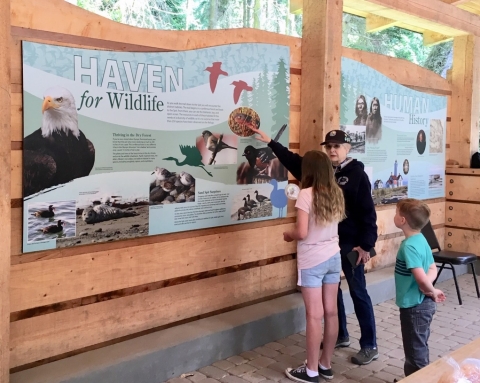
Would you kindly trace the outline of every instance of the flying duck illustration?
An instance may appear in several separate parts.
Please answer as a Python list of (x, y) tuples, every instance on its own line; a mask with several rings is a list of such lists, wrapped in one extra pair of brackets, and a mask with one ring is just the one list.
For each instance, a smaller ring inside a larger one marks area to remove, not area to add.
[(241, 80), (237, 81), (233, 81), (231, 85), (235, 85), (234, 92), (234, 103), (237, 104), (240, 98), (242, 91), (253, 91), (253, 87), (249, 86), (245, 81)]
[(78, 117), (74, 97), (67, 89), (60, 87), (54, 87), (46, 90), (42, 107), (43, 118), (41, 128), (24, 138), (23, 167), (23, 179), (24, 197), (53, 186), (66, 183), (75, 179), (89, 175), (95, 160), (95, 150), (93, 145), (78, 127)]
[(211, 72), (210, 73), (209, 80), (212, 93), (214, 93), (216, 88), (217, 82), (220, 75), (228, 76), (228, 73), (222, 70), (221, 68), (222, 62), (214, 62), (213, 61), (212, 66), (206, 68), (205, 71)]

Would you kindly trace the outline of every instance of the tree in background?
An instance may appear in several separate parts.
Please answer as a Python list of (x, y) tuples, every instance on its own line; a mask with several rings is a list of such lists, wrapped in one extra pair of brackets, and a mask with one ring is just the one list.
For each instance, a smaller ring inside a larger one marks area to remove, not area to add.
[(272, 113), (273, 113), (272, 120), (273, 118), (274, 129), (278, 129), (285, 123), (289, 120), (289, 95), (288, 91), (289, 87), (289, 81), (288, 74), (285, 61), (282, 58), (278, 63), (278, 69), (273, 81), (272, 97), (273, 105)]
[[(195, 30), (251, 27), (294, 36), (302, 36), (302, 16), (290, 14), (290, 0), (130, 0), (67, 0), (81, 7), (116, 21), (144, 28), (175, 30)], [(376, 33), (367, 33), (365, 18), (344, 13), (342, 41), (344, 46), (357, 49), (405, 59), (431, 70), (445, 77), (451, 63), (453, 44), (449, 42), (429, 47), (423, 46), (422, 34), (395, 27)]]

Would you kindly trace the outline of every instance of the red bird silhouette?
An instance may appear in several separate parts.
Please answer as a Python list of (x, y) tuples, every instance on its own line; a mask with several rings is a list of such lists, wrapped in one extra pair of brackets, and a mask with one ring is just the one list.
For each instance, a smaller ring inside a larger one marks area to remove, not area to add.
[(234, 93), (234, 100), (235, 104), (237, 104), (240, 98), (241, 93), (243, 90), (248, 91), (252, 91), (253, 89), (253, 87), (249, 86), (245, 81), (241, 80), (237, 81), (235, 81), (230, 84), (235, 86)]
[(222, 70), (221, 68), (222, 62), (214, 62), (213, 61), (212, 66), (206, 68), (205, 71), (209, 71), (210, 73), (209, 79), (210, 81), (210, 87), (213, 94), (215, 91), (219, 75), (223, 75), (228, 76), (228, 73)]

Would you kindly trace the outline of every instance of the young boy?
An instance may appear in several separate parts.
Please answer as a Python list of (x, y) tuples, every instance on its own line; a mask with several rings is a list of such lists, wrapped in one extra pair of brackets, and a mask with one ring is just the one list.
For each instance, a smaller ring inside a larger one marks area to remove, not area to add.
[(402, 242), (397, 254), (395, 270), (396, 302), (400, 309), (400, 317), (403, 345), (405, 354), (404, 373), (408, 376), (429, 364), (429, 356), (428, 341), (430, 333), (430, 325), (436, 310), (436, 302), (442, 302), (446, 299), (443, 292), (435, 288), (432, 284), (438, 274), (431, 249), (420, 230), (428, 223), (430, 215), (430, 208), (424, 203), (415, 199), (403, 199), (398, 202), (394, 219), (395, 225), (403, 231), (405, 238)]

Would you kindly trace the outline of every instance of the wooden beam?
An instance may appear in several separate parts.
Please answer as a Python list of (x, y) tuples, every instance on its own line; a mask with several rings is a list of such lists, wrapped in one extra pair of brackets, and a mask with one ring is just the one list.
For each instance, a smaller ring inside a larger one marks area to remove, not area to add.
[(339, 104), (340, 98), (342, 39), (343, 0), (303, 0), (303, 33), (301, 51), (301, 65), (302, 69), (301, 88), (301, 121), (302, 133), (300, 137), (300, 150), (301, 154), (313, 149), (319, 149), (319, 145), (323, 140), (325, 133), (339, 127), (340, 111)]
[(10, 29), (10, 1), (0, 1), (0, 211), (2, 212), (0, 226), (0, 237), (2, 241), (0, 248), (0, 382), (9, 382), (9, 365), (10, 353), (9, 349), (10, 329), (10, 302), (9, 297), (10, 279), (11, 233), (10, 182), (11, 118), (10, 120), (11, 110), (11, 96), (10, 85), (11, 81), (10, 60), (10, 42), (11, 38)]
[[(480, 36), (480, 18), (476, 15), (437, 0), (404, 0), (400, 1), (396, 0), (369, 0), (368, 3), (380, 6), (386, 11), (392, 10), (420, 18), (428, 22), (444, 25), (471, 34)], [(408, 23), (407, 19), (401, 21)]]
[(428, 47), (436, 45), (453, 39), (452, 37), (426, 30), (426, 31), (423, 32), (423, 44)]
[(398, 23), (397, 21), (387, 18), (379, 16), (373, 14), (369, 14), (366, 18), (366, 32), (371, 33), (375, 32), (379, 32), (397, 25)]
[(458, 5), (467, 3), (471, 1), (472, 0), (442, 0), (444, 3), (452, 5)]
[(479, 130), (478, 125), (480, 114), (480, 90), (479, 83), (480, 79), (479, 75), (480, 67), (480, 38), (473, 36), (462, 36), (454, 38), (454, 52), (452, 72), (452, 96), (451, 103), (452, 105), (450, 113), (451, 119), (450, 142), (450, 149), (448, 155), (448, 159), (458, 161), (461, 167), (469, 168), (472, 154), (478, 151), (479, 135)]

